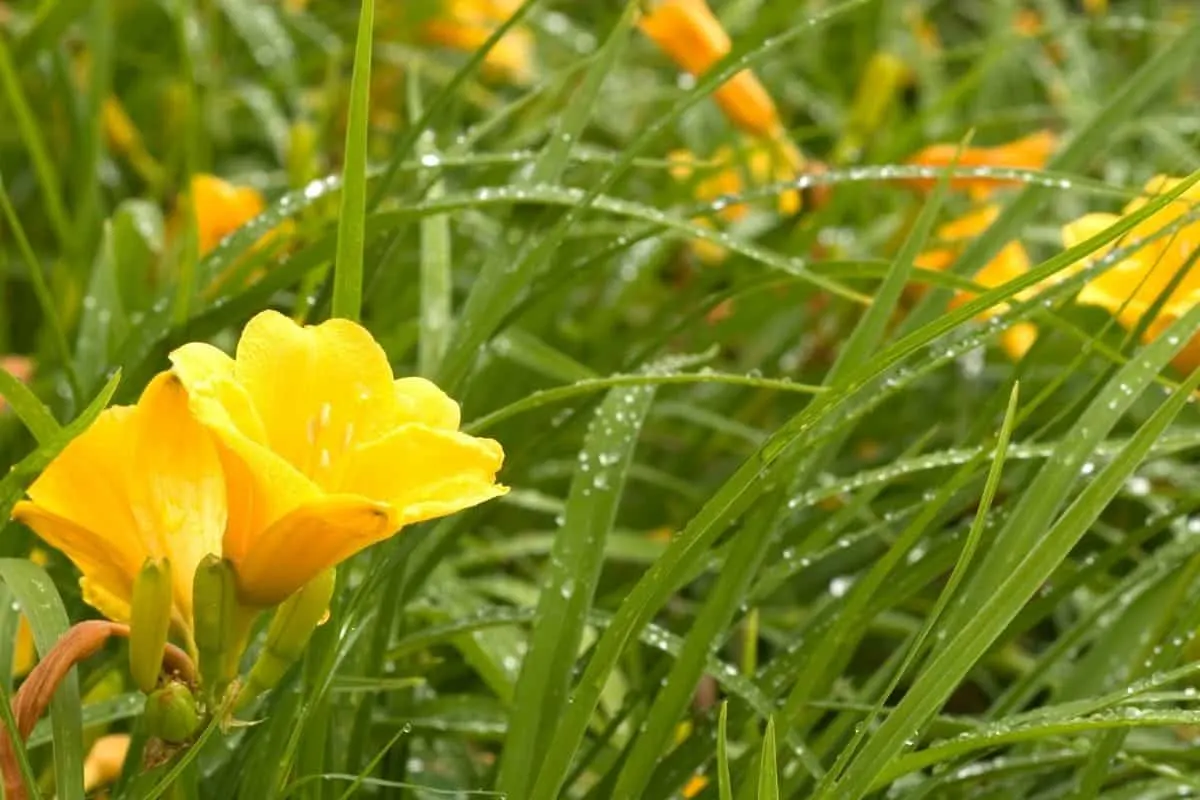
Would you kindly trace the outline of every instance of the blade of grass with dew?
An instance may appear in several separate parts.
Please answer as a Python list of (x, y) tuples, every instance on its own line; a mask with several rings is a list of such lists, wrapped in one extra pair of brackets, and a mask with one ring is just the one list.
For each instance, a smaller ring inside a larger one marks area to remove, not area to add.
[(716, 582), (709, 590), (702, 607), (691, 623), (683, 648), (655, 697), (637, 734), (630, 744), (612, 795), (613, 800), (623, 800), (643, 797), (654, 766), (668, 748), (677, 722), (692, 699), (708, 655), (728, 628), (765, 559), (778, 511), (778, 502), (767, 501), (752, 510), (739, 530), (733, 535), (726, 560), (719, 571)]
[[(833, 797), (857, 800), (871, 790), (889, 762), (896, 758), (910, 739), (946, 699), (958, 683), (1089, 528), (1184, 405), (1200, 381), (1200, 372), (1195, 373), (1155, 411), (1119, 455), (1090, 483), (1055, 523), (1047, 519), (1031, 521), (1047, 531), (1001, 584), (974, 609), (967, 625), (956, 624), (952, 614), (945, 622), (946, 639), (916, 677), (908, 693), (851, 760), (843, 777), (816, 798), (822, 800)], [(1182, 344), (1177, 340), (1172, 346), (1167, 337), (1194, 333), (1200, 326), (1200, 306), (1172, 324), (1169, 334), (1142, 349), (1142, 357), (1115, 376), (1095, 402), (1104, 408), (1113, 395), (1123, 394), (1122, 381), (1133, 386), (1135, 394), (1143, 390), (1151, 374), (1160, 370)], [(973, 575), (964, 588), (965, 599), (979, 576)], [(1079, 437), (1080, 421), (1072, 431)]]
[(362, 0), (361, 4), (350, 89), (350, 102), (345, 144), (345, 156), (342, 175), (342, 191), (338, 219), (337, 250), (334, 267), (331, 315), (356, 321), (361, 317), (365, 238), (367, 151), (369, 127), (370, 83), (374, 22), (374, 0)]
[[(0, 576), (20, 605), (32, 632), (39, 654), (44, 658), (69, 628), (70, 621), (54, 583), (42, 568), (25, 559), (0, 559)], [(73, 669), (57, 688), (49, 706), (53, 730), (55, 787), (57, 796), (69, 800), (80, 800), (84, 797), (83, 784), (83, 745), (81, 703), (77, 674)]]
[(1014, 383), (1010, 396), (1009, 403), (994, 450), (992, 462), (976, 514), (964, 546), (951, 574), (917, 636), (913, 640), (899, 665), (868, 715), (856, 727), (856, 732), (851, 742), (843, 748), (836, 762), (816, 789), (816, 794), (820, 794), (841, 775), (842, 771), (882, 712), (884, 705), (923, 653), (926, 642), (956, 593), (972, 564), (988, 521), (988, 516), (998, 491), (1017, 416), (1019, 385)]
[(26, 264), (31, 284), (45, 319), (53, 343), (68, 379), (72, 392), (72, 399), (77, 403), (81, 398), (81, 391), (79, 381), (74, 368), (70, 350), (54, 298), (48, 287), (41, 263), (35, 255), (10, 199), (1, 174), (0, 176), (0, 206), (22, 258)]
[[(420, 226), (420, 325), (418, 357), (418, 373), (431, 378), (436, 372), (450, 340), (452, 317), (452, 267), (450, 219), (448, 215), (431, 215), (422, 218)], [(445, 192), (444, 182), (438, 177), (440, 159), (433, 131), (425, 131), (417, 141), (417, 155), (422, 164), (428, 164), (430, 169), (418, 173), (418, 179), (431, 180), (427, 196), (436, 202)], [(419, 88), (415, 68), (411, 73), (409, 97), (413, 98), (409, 116), (420, 117)]]
[(10, 111), (38, 178), (43, 204), (47, 217), (64, 252), (69, 254), (75, 251), (75, 243), (62, 195), (62, 185), (53, 161), (49, 156), (41, 131), (23, 91), (6, 41), (0, 38), (0, 86), (3, 90)]
[(39, 445), (47, 444), (60, 434), (61, 428), (47, 407), (41, 402), (30, 388), (7, 371), (0, 367), (0, 395), (34, 437)]
[(579, 459), (540, 595), (527, 653), (523, 661), (514, 699), (515, 710), (501, 759), (496, 789), (510, 796), (527, 796), (542, 754), (546, 753), (567, 698), (571, 676), (603, 563), (604, 548), (613, 525), (640, 429), (654, 397), (653, 387), (630, 387), (611, 390), (590, 424)]
[(104, 215), (101, 186), (102, 164), (105, 151), (104, 124), (104, 105), (111, 97), (114, 62), (114, 9), (110, 0), (95, 0), (90, 5), (86, 27), (88, 56), (87, 89), (84, 103), (78, 106), (80, 139), (72, 154), (73, 169), (70, 177), (76, 181), (75, 192), (76, 204), (72, 227), (77, 249), (82, 255), (91, 252), (99, 238), (101, 223)]
[[(512, 253), (507, 243), (486, 260), (465, 300), (456, 323), (456, 337), (450, 343), (438, 375), (438, 383), (452, 389), (462, 382), (475, 359), (478, 349), (495, 331), (495, 327), (539, 268), (552, 242), (557, 242), (565, 232), (559, 225), (542, 237), (539, 243)], [(556, 182), (565, 166), (572, 147), (594, 113), (599, 92), (620, 58), (631, 32), (638, 6), (636, 0), (626, 0), (624, 6), (583, 78), (582, 84), (570, 99), (548, 141), (527, 176), (521, 177), (513, 188), (519, 195), (533, 185)]]

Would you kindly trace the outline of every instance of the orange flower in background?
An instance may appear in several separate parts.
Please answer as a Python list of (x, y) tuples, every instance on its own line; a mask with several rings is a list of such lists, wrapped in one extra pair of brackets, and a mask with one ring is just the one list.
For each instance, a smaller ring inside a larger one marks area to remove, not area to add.
[[(479, 49), (503, 22), (510, 18), (522, 4), (511, 0), (445, 0), (440, 14), (423, 25), (422, 34), (426, 41), (465, 52), (473, 52)], [(504, 35), (487, 54), (484, 63), (485, 68), (496, 77), (519, 85), (529, 83), (534, 75), (534, 41), (531, 33), (525, 26), (517, 26)]]
[(691, 800), (699, 796), (709, 784), (707, 777), (700, 775), (692, 775), (685, 785), (681, 793), (682, 797), (686, 800)]
[[(982, 167), (1037, 170), (1042, 170), (1057, 146), (1057, 137), (1049, 130), (1042, 130), (1011, 142), (991, 147), (971, 147), (963, 149), (958, 160), (958, 167)], [(955, 177), (950, 180), (951, 189), (966, 191), (975, 200), (986, 198), (998, 189), (1020, 184), (1020, 181), (989, 177)], [(911, 165), (943, 169), (953, 163), (958, 146), (953, 144), (935, 144), (921, 150), (905, 162)], [(937, 178), (914, 178), (904, 182), (920, 191), (931, 191), (937, 182)]]
[[(746, 218), (750, 212), (749, 204), (732, 199), (758, 185), (795, 180), (803, 159), (793, 145), (756, 144), (741, 152), (724, 145), (713, 154), (713, 170), (702, 171), (694, 154), (687, 151), (675, 151), (668, 156), (672, 164), (670, 173), (675, 180), (683, 182), (694, 181), (693, 194), (698, 201), (716, 204), (728, 197), (728, 202), (716, 211), (716, 218), (727, 223), (736, 223)], [(694, 240), (690, 246), (701, 260), (707, 263), (719, 263), (727, 253), (721, 246), (706, 240)], [(799, 189), (786, 189), (778, 194), (777, 208), (780, 215), (795, 215), (801, 208), (801, 195)], [(707, 216), (694, 221), (707, 227), (713, 227), (713, 220)]]
[(199, 174), (191, 178), (191, 200), (195, 215), (200, 255), (208, 254), (226, 237), (260, 214), (266, 208), (263, 196), (254, 188), (236, 186), (213, 175)]
[(83, 782), (85, 792), (90, 792), (115, 782), (120, 776), (131, 745), (131, 737), (127, 734), (111, 734), (97, 738), (89, 751), (83, 766)]
[[(705, 0), (661, 0), (639, 20), (639, 28), (683, 70), (697, 77), (701, 76), (731, 51), (731, 39)], [(782, 135), (783, 126), (774, 102), (756, 76), (750, 70), (744, 70), (731, 78), (714, 91), (713, 97), (727, 117), (746, 133), (775, 140)]]
[[(995, 206), (986, 206), (941, 226), (936, 230), (936, 237), (942, 243), (942, 247), (922, 253), (915, 259), (915, 265), (925, 269), (941, 271), (949, 269), (957, 259), (968, 242), (985, 231), (995, 220), (999, 212)], [(1001, 286), (1027, 273), (1030, 268), (1029, 258), (1020, 242), (1013, 241), (1005, 245), (989, 263), (973, 277), (974, 282), (988, 289)], [(1013, 360), (1020, 360), (1037, 339), (1037, 328), (1032, 323), (1022, 322), (1010, 327), (1001, 334), (1000, 345)], [(961, 305), (974, 297), (972, 292), (962, 291), (957, 293), (951, 304), (952, 308)], [(1005, 304), (984, 311), (979, 317), (985, 320), (1007, 309)], [(1018, 299), (1025, 300), (1037, 292), (1031, 288), (1017, 294)]]
[(499, 443), (459, 433), (459, 406), (432, 383), (420, 378), (395, 379), (384, 351), (361, 325), (338, 319), (305, 328), (273, 310), (257, 315), (245, 328), (234, 359), (208, 344), (188, 344), (171, 354), (174, 371), (188, 391), (192, 413), (212, 434), (223, 470), (228, 512), (220, 553), (234, 565), (240, 599), (249, 606), (270, 606), (282, 601), (317, 575), (407, 525), (451, 514), (505, 494), (507, 490), (494, 481), (504, 456)]
[[(1170, 226), (1200, 209), (1200, 186), (1193, 185), (1175, 201), (1135, 226), (1122, 241), (1109, 243), (1088, 257), (1084, 264), (1093, 263), (1132, 241), (1144, 242), (1120, 261), (1097, 275), (1086, 284), (1077, 299), (1082, 304), (1099, 306), (1112, 313), (1123, 327), (1133, 330), (1174, 281), (1181, 270), (1188, 270), (1170, 292), (1145, 332), (1145, 340), (1152, 340), (1200, 300), (1200, 271), (1188, 265), (1200, 247), (1200, 221), (1185, 222), (1178, 230), (1163, 232)], [(1120, 214), (1100, 213), (1088, 214), (1064, 226), (1062, 236), (1064, 246), (1069, 248), (1091, 237), (1144, 206), (1150, 197), (1169, 192), (1180, 184), (1182, 179), (1159, 175), (1145, 185), (1144, 194), (1127, 204)], [(1193, 339), (1176, 357), (1173, 363), (1182, 371), (1190, 371), (1200, 364), (1200, 339)]]

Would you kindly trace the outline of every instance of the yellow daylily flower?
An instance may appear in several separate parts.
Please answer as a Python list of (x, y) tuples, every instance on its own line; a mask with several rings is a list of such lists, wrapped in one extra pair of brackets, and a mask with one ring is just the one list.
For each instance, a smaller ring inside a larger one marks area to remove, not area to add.
[[(471, 53), (480, 48), (502, 23), (511, 17), (522, 3), (509, 0), (444, 0), (441, 13), (423, 25), (422, 34), (427, 42)], [(532, 34), (526, 26), (518, 25), (505, 34), (488, 53), (483, 66), (495, 76), (519, 85), (529, 83), (534, 75), (534, 42)]]
[(459, 433), (459, 406), (430, 382), (416, 377), (394, 380), (384, 352), (365, 329), (343, 319), (303, 328), (277, 312), (263, 312), (246, 325), (235, 360), (207, 344), (188, 344), (172, 353), (174, 369), (152, 379), (135, 407), (110, 407), (54, 460), (15, 507), (12, 515), (70, 558), (82, 572), (83, 599), (112, 620), (129, 622), (134, 580), (147, 559), (168, 559), (172, 570), (172, 624), (188, 642), (192, 637), (192, 583), (197, 565), (211, 553), (232, 563), (240, 601), (254, 608), (277, 605), (320, 573), (409, 524), (447, 515), (506, 493), (494, 480), (504, 457), (499, 443)]
[(98, 738), (91, 747), (83, 765), (83, 782), (85, 792), (90, 792), (115, 782), (120, 776), (131, 745), (131, 737), (127, 734), (110, 734)]
[[(1000, 211), (996, 206), (985, 206), (939, 227), (935, 237), (942, 243), (942, 247), (921, 253), (915, 260), (915, 266), (938, 271), (949, 269), (957, 259), (965, 245), (972, 239), (981, 234), (993, 223)], [(1016, 240), (1005, 245), (988, 264), (973, 277), (974, 282), (989, 289), (1003, 285), (1030, 271), (1030, 261), (1023, 246)], [(1021, 321), (1001, 333), (1000, 345), (1013, 360), (1020, 360), (1036, 340), (1038, 334), (1035, 324)], [(952, 309), (972, 299), (974, 293), (963, 291), (957, 293), (951, 304)], [(1005, 303), (981, 313), (980, 318), (985, 320), (1007, 309)], [(1021, 301), (1036, 294), (1036, 289), (1030, 288), (1015, 295)]]
[[(639, 27), (677, 66), (696, 77), (701, 76), (731, 51), (731, 39), (705, 0), (662, 0), (639, 19)], [(713, 97), (730, 121), (749, 134), (770, 139), (780, 138), (784, 128), (774, 101), (753, 72), (745, 70), (736, 74), (714, 91)]]
[(213, 434), (224, 471), (229, 512), (220, 553), (234, 564), (240, 600), (252, 607), (278, 604), (321, 572), (409, 524), (447, 515), (502, 495), (508, 490), (494, 482), (504, 456), (499, 443), (459, 433), (459, 406), (432, 383), (419, 377), (395, 380), (384, 351), (363, 327), (343, 319), (302, 327), (280, 314), (269, 310), (256, 316), (245, 328), (234, 358), (207, 344), (188, 344), (170, 354), (174, 370), (188, 390), (192, 412)]
[[(1185, 191), (1178, 199), (1134, 227), (1122, 241), (1110, 243), (1088, 257), (1084, 264), (1092, 263), (1131, 241), (1145, 242), (1121, 261), (1092, 278), (1079, 293), (1078, 302), (1101, 307), (1114, 314), (1121, 325), (1128, 329), (1134, 328), (1168, 288), (1182, 269), (1189, 269), (1167, 297), (1147, 329), (1145, 339), (1150, 342), (1200, 300), (1200, 270), (1188, 267), (1188, 263), (1200, 246), (1200, 221), (1188, 222), (1175, 231), (1163, 233), (1164, 229), (1196, 210), (1200, 200), (1200, 186), (1194, 185)], [(1064, 226), (1062, 236), (1064, 246), (1069, 248), (1091, 237), (1144, 206), (1150, 197), (1172, 191), (1182, 180), (1160, 174), (1145, 184), (1144, 194), (1128, 203), (1120, 214), (1098, 213), (1088, 214)], [(1176, 357), (1173, 363), (1184, 372), (1200, 364), (1200, 341), (1199, 337), (1193, 339)]]
[(28, 490), (29, 499), (16, 504), (11, 516), (34, 530), (43, 541), (60, 550), (80, 569), (83, 599), (113, 621), (129, 622), (134, 578), (147, 558), (168, 558), (172, 566), (172, 625), (185, 638), (190, 638), (193, 572), (203, 555), (219, 552), (226, 521), (225, 487), (216, 450), (207, 431), (190, 416), (185, 388), (173, 374), (163, 372), (148, 385), (135, 407), (109, 407), (49, 465)]
[(691, 800), (699, 796), (708, 785), (709, 781), (705, 775), (694, 775), (689, 778), (680, 795), (686, 800)]
[(216, 247), (224, 238), (261, 213), (265, 207), (264, 197), (254, 188), (236, 186), (216, 176), (205, 174), (199, 174), (192, 177), (190, 184), (192, 205), (195, 214), (200, 256), (205, 255)]
[[(1042, 130), (1008, 143), (990, 147), (970, 147), (963, 149), (958, 160), (958, 167), (985, 167), (1036, 170), (1042, 169), (1057, 146), (1057, 138), (1051, 131)], [(965, 191), (975, 199), (986, 198), (999, 189), (1014, 185), (1020, 185), (1018, 181), (987, 177), (963, 177), (950, 179), (950, 188)], [(937, 168), (943, 168), (953, 163), (958, 146), (954, 144), (936, 144), (925, 148), (910, 158), (907, 163), (913, 165)], [(937, 178), (916, 178), (905, 181), (908, 185), (923, 191), (930, 191), (937, 183)]]
[[(788, 143), (754, 143), (740, 152), (728, 146), (721, 146), (710, 159), (716, 168), (699, 177), (696, 156), (688, 151), (674, 151), (667, 157), (671, 163), (670, 174), (677, 181), (686, 182), (695, 180), (692, 192), (697, 201), (712, 203), (741, 194), (757, 185), (796, 180), (803, 159), (798, 150)], [(706, 240), (696, 240), (691, 243), (692, 250), (704, 263), (719, 263), (726, 255), (724, 248)], [(778, 193), (777, 208), (781, 215), (790, 216), (800, 212), (801, 194), (798, 189), (788, 189)], [(716, 211), (716, 218), (727, 223), (735, 223), (745, 218), (751, 210), (745, 202), (729, 202)], [(713, 224), (711, 217), (701, 217), (696, 222), (710, 228)]]

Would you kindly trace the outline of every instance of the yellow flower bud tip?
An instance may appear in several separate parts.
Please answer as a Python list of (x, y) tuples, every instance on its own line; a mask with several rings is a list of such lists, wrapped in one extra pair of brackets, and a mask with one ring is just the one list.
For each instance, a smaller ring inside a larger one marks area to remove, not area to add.
[(268, 629), (263, 648), (238, 696), (236, 708), (241, 709), (263, 692), (274, 688), (302, 654), (315, 630), (327, 615), (335, 584), (335, 570), (327, 570), (289, 598), (277, 608)]
[(130, 670), (135, 685), (144, 693), (150, 693), (156, 688), (161, 668), (163, 652), (171, 625), (173, 605), (172, 601), (173, 585), (170, 562), (166, 559), (148, 558), (134, 580), (131, 608), (129, 646)]
[[(681, 69), (695, 76), (701, 76), (731, 51), (731, 39), (705, 0), (662, 0), (639, 19), (639, 28)], [(745, 69), (732, 77), (713, 92), (714, 99), (731, 122), (752, 135), (774, 138), (784, 129), (774, 102), (753, 72)]]
[(83, 767), (83, 776), (84, 791), (90, 793), (104, 786), (114, 783), (120, 776), (130, 748), (131, 738), (129, 734), (109, 734), (98, 738), (92, 745), (85, 759)]
[(888, 112), (894, 104), (904, 86), (912, 81), (912, 70), (901, 58), (887, 51), (878, 51), (869, 58), (857, 88), (850, 112), (848, 124), (851, 133), (856, 136), (871, 135), (882, 125)]
[(145, 721), (149, 734), (171, 744), (180, 744), (190, 741), (201, 725), (201, 716), (196, 699), (184, 684), (172, 681), (150, 694), (147, 699), (144, 714)]

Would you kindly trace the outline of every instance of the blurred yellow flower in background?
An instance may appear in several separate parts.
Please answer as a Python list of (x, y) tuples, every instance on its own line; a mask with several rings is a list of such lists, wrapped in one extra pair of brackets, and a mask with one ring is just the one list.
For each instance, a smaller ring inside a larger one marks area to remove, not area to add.
[[(639, 27), (679, 68), (699, 78), (731, 51), (731, 39), (705, 0), (660, 0), (639, 21)], [(749, 134), (769, 139), (780, 138), (784, 129), (776, 105), (757, 77), (749, 70), (743, 70), (732, 77), (713, 92), (713, 97), (727, 117), (737, 126)]]
[[(962, 149), (957, 166), (962, 168), (985, 167), (1000, 169), (1042, 170), (1057, 146), (1057, 138), (1052, 131), (1041, 130), (1011, 142), (989, 147), (970, 147)], [(1021, 184), (1019, 180), (990, 177), (955, 177), (950, 179), (950, 187), (955, 190), (965, 191), (972, 198), (978, 200), (988, 197), (999, 189)], [(905, 162), (911, 165), (935, 168), (944, 168), (952, 163), (959, 148), (957, 144), (943, 143), (924, 148)], [(920, 191), (931, 191), (937, 182), (937, 177), (908, 179), (904, 182)]]
[(241, 601), (252, 606), (276, 605), (321, 572), (406, 525), (450, 514), (504, 494), (507, 490), (494, 482), (504, 456), (499, 443), (459, 433), (459, 406), (432, 383), (420, 378), (394, 379), (386, 354), (363, 327), (340, 318), (304, 328), (281, 314), (267, 310), (248, 322), (233, 358), (208, 344), (187, 344), (170, 355), (175, 371), (187, 388), (195, 416), (214, 434), (224, 471), (229, 511), (221, 552), (234, 564)]
[[(1180, 222), (1183, 217), (1200, 211), (1200, 186), (1192, 185), (1176, 200), (1134, 227), (1123, 240), (1109, 243), (1088, 257), (1084, 264), (1090, 264), (1135, 241), (1142, 243), (1119, 262), (1089, 280), (1077, 298), (1081, 304), (1098, 306), (1112, 313), (1123, 327), (1133, 330), (1176, 279), (1181, 270), (1188, 269), (1167, 296), (1145, 332), (1145, 340), (1152, 340), (1200, 299), (1200, 271), (1189, 265), (1200, 247), (1200, 220), (1183, 222), (1177, 230), (1164, 232), (1168, 227)], [(1102, 213), (1088, 214), (1064, 226), (1062, 236), (1064, 246), (1069, 248), (1086, 240), (1144, 206), (1150, 198), (1169, 192), (1179, 185), (1183, 179), (1160, 175), (1147, 182), (1143, 195), (1129, 202), (1120, 214)], [(1200, 364), (1200, 340), (1194, 339), (1175, 357), (1174, 365), (1188, 372)]]
[[(941, 271), (949, 269), (958, 258), (966, 244), (986, 230), (996, 219), (1000, 210), (994, 206), (986, 206), (939, 227), (935, 235), (941, 244), (938, 248), (921, 253), (915, 260), (915, 265), (925, 269)], [(988, 289), (1001, 286), (1027, 273), (1030, 268), (1029, 258), (1019, 241), (1008, 242), (971, 280)], [(1011, 358), (1018, 361), (1037, 340), (1037, 327), (1032, 323), (1020, 322), (1001, 333), (1000, 345)], [(974, 296), (973, 292), (959, 291), (951, 303), (952, 308), (962, 305)], [(1007, 309), (1007, 304), (1002, 304), (984, 312), (979, 318), (985, 320)], [(1019, 299), (1024, 300), (1035, 294), (1037, 289), (1029, 288), (1015, 295)]]
[(260, 214), (266, 208), (262, 194), (252, 187), (237, 186), (213, 175), (197, 174), (190, 181), (191, 201), (195, 216), (200, 256), (209, 253), (226, 237)]
[(83, 766), (83, 780), (84, 790), (90, 793), (98, 789), (116, 782), (120, 776), (131, 745), (131, 735), (118, 733), (99, 737), (93, 744), (88, 753)]
[(12, 517), (30, 527), (48, 544), (62, 551), (80, 570), (83, 599), (113, 621), (129, 622), (134, 578), (147, 558), (168, 558), (172, 566), (172, 624), (187, 639), (191, 628), (192, 578), (196, 566), (205, 554), (220, 551), (221, 535), (226, 523), (224, 487), (216, 451), (206, 431), (190, 417), (183, 385), (169, 373), (161, 373), (147, 386), (136, 406), (108, 408), (48, 466), (28, 490), (29, 500), (17, 503)]
[[(502, 23), (511, 17), (521, 5), (520, 0), (444, 0), (441, 11), (434, 19), (426, 21), (422, 28), (422, 35), (427, 42), (467, 52), (473, 52), (480, 48)], [(483, 65), (493, 76), (519, 85), (530, 82), (534, 75), (534, 41), (531, 32), (524, 25), (518, 25), (505, 34), (488, 53)]]
[[(754, 142), (742, 151), (723, 145), (714, 154), (708, 168), (703, 167), (692, 152), (680, 150), (669, 154), (671, 176), (679, 182), (693, 182), (692, 195), (701, 202), (721, 204), (715, 215), (721, 221), (734, 224), (750, 214), (750, 206), (733, 198), (758, 186), (795, 180), (803, 163), (801, 154), (789, 143)], [(691, 243), (692, 250), (704, 263), (719, 263), (726, 255), (726, 249), (710, 241), (697, 239)], [(797, 188), (780, 190), (776, 203), (779, 214), (789, 216), (798, 213), (801, 206), (801, 194)], [(712, 217), (701, 217), (693, 221), (706, 227), (715, 227)]]

